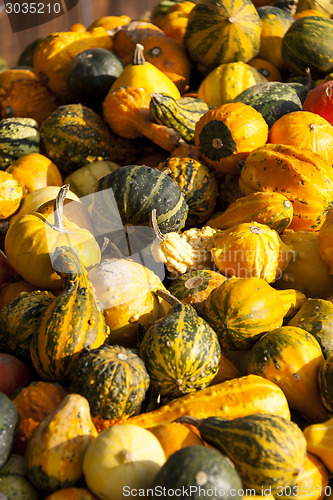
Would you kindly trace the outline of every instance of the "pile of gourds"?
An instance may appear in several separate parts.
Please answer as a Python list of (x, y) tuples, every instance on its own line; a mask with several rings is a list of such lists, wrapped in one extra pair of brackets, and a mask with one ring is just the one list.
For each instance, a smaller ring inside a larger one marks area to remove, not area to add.
[(145, 19), (133, 20), (126, 15), (101, 17), (88, 27), (76, 23), (68, 31), (53, 33), (26, 46), (15, 68), (1, 67), (0, 78), (0, 497), (30, 500), (117, 500), (126, 496), (214, 496), (289, 498), (320, 500), (333, 497), (333, 222), (333, 7), (314, 0), (293, 5), (285, 1), (161, 0)]

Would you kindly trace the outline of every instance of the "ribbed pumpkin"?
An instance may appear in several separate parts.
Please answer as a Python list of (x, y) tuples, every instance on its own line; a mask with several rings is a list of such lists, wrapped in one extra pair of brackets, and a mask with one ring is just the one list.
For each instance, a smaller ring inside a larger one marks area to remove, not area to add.
[(230, 419), (212, 416), (201, 420), (190, 417), (180, 417), (177, 421), (191, 424), (197, 427), (203, 440), (229, 457), (241, 478), (242, 482), (245, 487), (254, 489), (258, 495), (266, 488), (278, 496), (279, 489), (286, 487), (293, 483), (304, 466), (306, 458), (306, 442), (303, 433), (296, 423), (284, 418), (273, 414), (269, 415), (259, 414)]
[(139, 412), (150, 382), (148, 373), (142, 360), (133, 350), (118, 346), (103, 345), (94, 349), (83, 351), (72, 367), (70, 375), (70, 392), (80, 394), (88, 400), (92, 417), (100, 416), (105, 419), (117, 418)]
[(252, 2), (247, 0), (242, 0), (234, 2), (227, 2), (208, 0), (200, 0), (188, 15), (188, 21), (184, 38), (184, 43), (191, 60), (209, 70), (214, 68), (221, 64), (236, 61), (246, 62), (257, 55), (260, 46), (261, 22), (258, 14)]
[(220, 348), (217, 335), (205, 320), (198, 316), (193, 307), (188, 304), (178, 303), (172, 307), (168, 314), (156, 322), (147, 330), (140, 345), (140, 355), (144, 361), (150, 377), (152, 389), (161, 395), (170, 399), (207, 387), (216, 374), (219, 367), (220, 357)]
[(71, 31), (55, 32), (51, 33), (40, 41), (34, 50), (33, 61), (33, 70), (55, 95), (65, 99), (69, 97), (69, 92), (66, 79), (68, 68), (72, 59), (79, 53), (87, 49), (97, 47), (111, 50), (113, 44), (112, 39), (104, 28), (100, 27), (90, 30), (92, 31), (76, 32)]
[(164, 171), (179, 185), (187, 203), (189, 208), (186, 223), (187, 227), (200, 225), (206, 221), (213, 212), (215, 207), (218, 193), (218, 187), (213, 171), (205, 164), (188, 157), (172, 156), (157, 165), (158, 170)]
[(246, 159), (240, 175), (240, 188), (244, 195), (257, 191), (280, 192), (293, 203), (294, 215), (289, 228), (297, 231), (302, 230), (318, 230), (323, 223), (327, 211), (333, 201), (333, 178), (331, 166), (312, 152), (297, 147), (278, 144), (267, 144), (252, 152)]
[(262, 27), (260, 48), (257, 56), (260, 58), (266, 59), (279, 69), (285, 69), (285, 64), (282, 55), (282, 41), (285, 33), (294, 21), (294, 19), (291, 14), (280, 8), (269, 5), (265, 5), (257, 8), (258, 13), (262, 23)]
[(316, 338), (320, 345), (325, 359), (332, 357), (333, 353), (333, 339), (332, 335), (333, 321), (333, 305), (331, 301), (319, 298), (307, 298), (300, 308), (288, 323), (288, 326), (300, 327), (308, 332)]
[(206, 301), (204, 317), (217, 334), (222, 347), (231, 350), (247, 350), (266, 332), (282, 326), (284, 317), (290, 304), (289, 297), (276, 290), (261, 278), (250, 277), (244, 278), (233, 278), (227, 280), (211, 292)]
[(140, 145), (134, 141), (114, 135), (97, 113), (91, 109), (80, 104), (67, 104), (59, 107), (50, 115), (41, 128), (41, 152), (55, 163), (64, 176), (80, 167), (97, 160), (108, 160), (116, 162), (127, 163), (140, 155)]
[(333, 126), (327, 120), (316, 113), (304, 111), (296, 111), (284, 115), (274, 123), (269, 132), (268, 142), (276, 144), (287, 144), (309, 150), (319, 155), (325, 161), (331, 165), (333, 162)]
[(232, 100), (245, 89), (259, 82), (266, 81), (266, 78), (253, 67), (250, 65), (241, 61), (236, 61), (222, 64), (211, 70), (207, 76), (200, 83), (197, 94), (199, 99), (201, 99), (212, 107), (216, 107), (229, 102)]
[(198, 121), (195, 127), (195, 137), (194, 135), (195, 146), (199, 149), (202, 160), (219, 173), (224, 174), (228, 173), (235, 174), (239, 173), (239, 165), (253, 150), (262, 146), (267, 142), (268, 136), (268, 126), (262, 115), (251, 106), (241, 103), (227, 103), (206, 112)]
[(291, 407), (302, 413), (310, 422), (321, 422), (329, 417), (321, 401), (318, 382), (319, 368), (324, 358), (320, 345), (313, 335), (296, 326), (283, 326), (267, 333), (261, 337), (251, 349), (248, 368), (249, 373), (263, 376), (280, 386), (286, 396)]
[(72, 248), (63, 246), (56, 249), (54, 256), (54, 266), (63, 280), (63, 291), (48, 307), (42, 317), (39, 327), (35, 332), (32, 338), (30, 351), (33, 364), (38, 374), (45, 380), (63, 380), (69, 377), (72, 367), (79, 354), (84, 348), (91, 349), (96, 348), (104, 343), (109, 333), (104, 317), (82, 261)]
[(226, 230), (217, 232), (213, 237), (214, 245), (211, 251), (212, 257), (217, 267), (225, 276), (248, 277), (261, 278), (270, 283), (280, 276), (282, 272), (286, 267), (292, 255), (292, 248), (285, 245), (280, 238), (277, 232), (264, 225), (253, 221), (249, 223), (243, 223), (237, 224)]
[(125, 255), (132, 254), (148, 245), (153, 239), (150, 227), (151, 210), (156, 209), (156, 216), (159, 229), (164, 233), (180, 230), (184, 226), (188, 211), (188, 206), (179, 185), (168, 175), (154, 168), (143, 165), (127, 165), (101, 178), (98, 183), (92, 206), (92, 214), (97, 234), (110, 234), (112, 240)]
[(22, 292), (11, 302), (1, 309), (0, 314), (0, 348), (1, 352), (8, 352), (20, 357), (26, 361), (30, 361), (30, 348), (31, 338), (38, 327), (41, 318), (49, 304), (53, 301), (55, 297), (51, 292), (45, 291), (37, 291), (33, 292)]
[(241, 223), (249, 223), (253, 221), (265, 225), (281, 234), (290, 224), (293, 216), (293, 207), (289, 200), (281, 193), (271, 192), (262, 192), (258, 191), (239, 198), (228, 206), (225, 211), (215, 215), (212, 219), (208, 220), (206, 224), (211, 227), (224, 230)]

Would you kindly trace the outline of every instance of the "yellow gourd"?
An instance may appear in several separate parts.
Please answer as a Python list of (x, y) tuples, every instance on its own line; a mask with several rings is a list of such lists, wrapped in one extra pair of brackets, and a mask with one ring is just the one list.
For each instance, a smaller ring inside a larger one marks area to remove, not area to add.
[(312, 453), (321, 459), (331, 473), (333, 472), (333, 416), (331, 418), (323, 422), (309, 425), (303, 430), (307, 443), (307, 448), (310, 453)]

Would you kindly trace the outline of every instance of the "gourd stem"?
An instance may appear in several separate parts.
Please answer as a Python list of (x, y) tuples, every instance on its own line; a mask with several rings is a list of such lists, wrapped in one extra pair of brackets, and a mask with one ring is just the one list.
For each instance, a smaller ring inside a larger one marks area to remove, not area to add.
[(156, 213), (156, 209), (153, 209), (151, 213), (150, 214), (150, 224), (153, 230), (155, 236), (161, 243), (166, 239), (166, 235), (163, 234), (160, 230), (157, 223)]
[(180, 304), (182, 302), (173, 295), (168, 292), (161, 289), (156, 289), (158, 290), (155, 290), (156, 295), (157, 295), (163, 299), (171, 305), (172, 306), (174, 306)]
[(147, 62), (145, 60), (143, 51), (144, 49), (143, 45), (137, 43), (135, 47), (132, 63), (134, 65), (143, 65)]
[(69, 184), (64, 184), (60, 189), (55, 200), (54, 207), (54, 224), (53, 226), (55, 230), (65, 232), (66, 230), (65, 225), (64, 227), (63, 210), (64, 201), (66, 197), (69, 190)]
[(193, 417), (188, 415), (184, 415), (175, 419), (173, 422), (180, 423), (184, 423), (192, 425), (197, 428), (199, 428), (200, 425), (203, 420), (196, 417)]

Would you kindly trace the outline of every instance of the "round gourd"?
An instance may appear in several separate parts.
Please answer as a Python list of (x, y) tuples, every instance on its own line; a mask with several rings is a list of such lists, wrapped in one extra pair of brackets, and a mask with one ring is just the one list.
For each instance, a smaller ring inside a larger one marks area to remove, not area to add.
[(40, 496), (37, 487), (36, 489), (26, 476), (25, 461), (24, 457), (17, 454), (12, 453), (5, 464), (0, 470), (1, 490), (3, 496), (1, 500), (6, 500), (9, 498), (21, 498), (27, 500), (39, 500)]
[(320, 116), (328, 121), (333, 126), (333, 115), (332, 111), (333, 95), (333, 81), (329, 80), (317, 86), (309, 91), (304, 101), (303, 106), (303, 110), (312, 112)]
[(165, 455), (163, 449), (155, 435), (146, 429), (132, 424), (122, 424), (113, 426), (101, 432), (88, 447), (83, 459), (83, 474), (89, 489), (100, 498), (107, 500), (120, 500), (126, 492), (130, 493), (134, 488), (138, 491), (150, 487), (153, 480), (160, 468), (165, 462)]
[(199, 99), (201, 99), (212, 107), (216, 107), (231, 101), (233, 99), (244, 90), (259, 82), (263, 82), (267, 79), (253, 67), (249, 64), (239, 61), (222, 64), (211, 70), (207, 76), (200, 83), (197, 94)]
[[(142, 165), (127, 165), (101, 178), (98, 182), (97, 188), (92, 205), (92, 214), (97, 234), (110, 234), (111, 238), (125, 255), (132, 254), (148, 245), (154, 239), (150, 228), (150, 219), (152, 210), (156, 208), (156, 216), (159, 229), (164, 233), (181, 230), (185, 223), (189, 207), (179, 186), (171, 177), (155, 168)], [(123, 238), (127, 233), (129, 239), (129, 243)]]
[(252, 2), (247, 0), (241, 0), (237, 2), (226, 2), (210, 0), (199, 0), (188, 16), (188, 21), (184, 38), (184, 44), (192, 61), (210, 70), (224, 63), (239, 61), (246, 62), (257, 55), (260, 46), (261, 22), (258, 14)]
[(239, 94), (234, 98), (233, 102), (240, 102), (251, 106), (259, 112), (260, 112), (270, 128), (278, 118), (290, 112), (302, 110), (302, 103), (295, 89), (289, 84), (282, 82), (268, 81), (270, 82), (260, 82), (245, 90)]
[(238, 174), (241, 162), (247, 157), (250, 152), (266, 143), (268, 136), (268, 127), (261, 113), (257, 111), (250, 104), (238, 103), (227, 103), (212, 109), (203, 114), (196, 124), (194, 137), (195, 145), (199, 150), (202, 160), (210, 167), (220, 174)]
[(149, 386), (149, 375), (141, 358), (131, 350), (120, 346), (103, 345), (98, 348), (86, 351), (77, 359), (71, 371), (70, 378), (70, 391), (84, 396), (89, 401), (91, 416), (100, 416), (105, 419), (119, 418), (125, 415), (130, 415), (139, 411), (144, 398)]
[(121, 61), (112, 51), (102, 48), (93, 48), (82, 51), (72, 59), (67, 72), (67, 85), (74, 98), (83, 104), (93, 107), (98, 107), (103, 101), (115, 79), (120, 75), (124, 67)]
[(177, 451), (168, 458), (155, 477), (152, 486), (157, 491), (166, 489), (169, 498), (176, 498), (177, 491), (191, 491), (191, 499), (197, 500), (212, 491), (223, 491), (223, 497), (227, 499), (235, 498), (235, 500), (241, 500), (242, 483), (238, 473), (232, 462), (214, 448), (203, 447), (194, 445)]
[(180, 303), (172, 308), (167, 315), (157, 321), (147, 330), (140, 345), (140, 355), (143, 359), (150, 377), (150, 385), (153, 390), (165, 397), (174, 398), (207, 387), (217, 373), (220, 360), (220, 348), (217, 335), (205, 320), (198, 316), (193, 307), (187, 304)]
[(16, 118), (5, 118), (0, 121), (0, 168), (4, 170), (15, 160), (29, 153), (39, 153), (39, 147), (40, 139), (39, 126), (36, 120), (29, 118), (14, 117)]
[(267, 333), (261, 337), (251, 349), (248, 366), (248, 372), (265, 377), (278, 385), (284, 392), (291, 407), (302, 413), (310, 422), (323, 422), (328, 416), (320, 398), (318, 379), (319, 368), (324, 358), (320, 345), (313, 335), (296, 326), (283, 326)]
[(333, 178), (331, 165), (326, 162), (313, 152), (297, 147), (281, 144), (266, 144), (249, 154), (245, 161), (240, 175), (239, 184), (241, 191), (245, 195), (258, 191), (283, 193), (293, 205), (293, 218), (288, 228), (298, 231), (306, 230), (317, 231), (323, 223), (328, 209), (332, 202), (333, 194)]
[(333, 34), (333, 20), (320, 16), (308, 16), (297, 20), (291, 25), (283, 37), (282, 46), (282, 56), (286, 67), (291, 74), (299, 75), (306, 74), (306, 69), (309, 68), (313, 79), (321, 78), (333, 70), (333, 47), (331, 42)]

